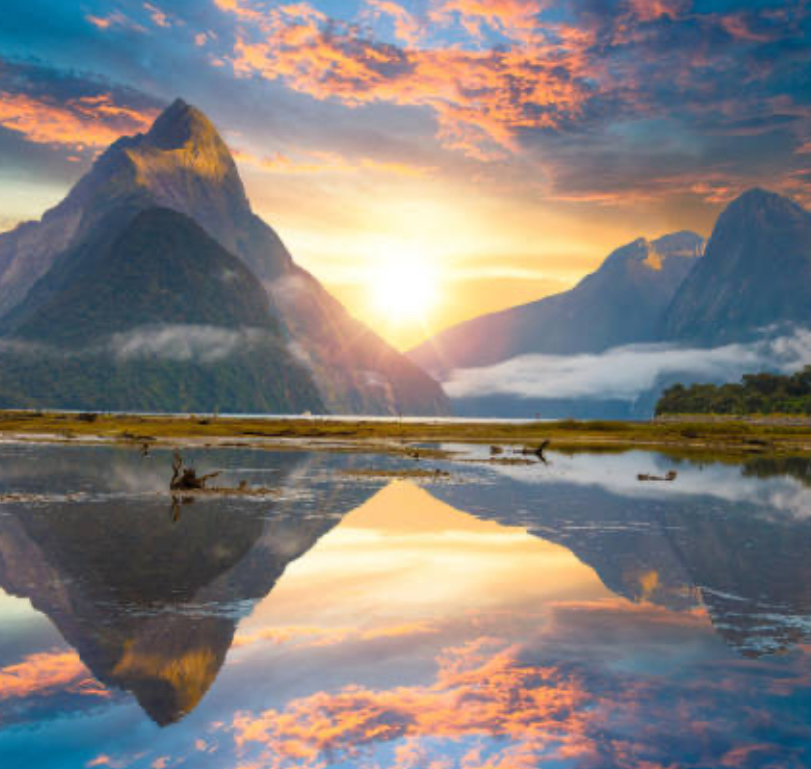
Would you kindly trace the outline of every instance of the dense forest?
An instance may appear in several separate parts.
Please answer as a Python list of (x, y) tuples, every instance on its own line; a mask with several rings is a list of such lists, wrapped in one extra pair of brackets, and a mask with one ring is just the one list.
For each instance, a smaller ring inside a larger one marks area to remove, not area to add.
[(656, 406), (656, 415), (709, 413), (742, 415), (775, 413), (794, 414), (811, 414), (811, 365), (791, 375), (782, 375), (763, 373), (744, 375), (740, 383), (719, 385), (709, 384), (694, 384), (688, 387), (677, 383), (664, 391)]

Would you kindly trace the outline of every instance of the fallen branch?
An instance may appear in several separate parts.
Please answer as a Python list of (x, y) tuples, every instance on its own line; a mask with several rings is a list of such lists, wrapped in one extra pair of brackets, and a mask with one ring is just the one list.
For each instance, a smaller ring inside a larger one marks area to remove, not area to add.
[(677, 476), (677, 472), (674, 470), (669, 470), (665, 476), (660, 476), (649, 474), (638, 474), (637, 479), (640, 481), (674, 481)]
[(175, 451), (172, 464), (173, 474), (170, 484), (170, 490), (176, 491), (197, 490), (204, 490), (207, 481), (221, 474), (220, 470), (202, 476), (198, 476), (194, 468), (185, 466), (181, 455), (179, 451)]

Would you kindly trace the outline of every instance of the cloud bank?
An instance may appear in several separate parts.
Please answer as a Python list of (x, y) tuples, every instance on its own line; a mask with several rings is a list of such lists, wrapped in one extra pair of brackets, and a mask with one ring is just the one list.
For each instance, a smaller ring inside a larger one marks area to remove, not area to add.
[(118, 359), (125, 360), (144, 358), (155, 358), (178, 361), (198, 361), (202, 363), (213, 363), (224, 359), (239, 351), (251, 348), (267, 336), (263, 329), (249, 328), (234, 329), (205, 325), (173, 324), (158, 326), (143, 326), (124, 333), (114, 334), (110, 341), (110, 348)]
[(793, 333), (775, 338), (711, 348), (690, 348), (672, 344), (639, 344), (617, 347), (598, 354), (560, 355), (524, 355), (488, 367), (453, 370), (443, 385), (449, 397), (459, 399), (495, 395), (506, 395), (521, 399), (570, 399), (635, 401), (639, 396), (653, 388), (663, 377), (678, 376), (687, 382), (733, 381), (745, 374), (767, 369), (789, 372), (811, 362), (811, 330), (797, 328)]

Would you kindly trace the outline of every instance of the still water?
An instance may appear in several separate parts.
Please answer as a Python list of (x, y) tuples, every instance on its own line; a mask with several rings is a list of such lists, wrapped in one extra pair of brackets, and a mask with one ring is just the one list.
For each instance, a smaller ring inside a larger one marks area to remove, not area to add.
[[(811, 767), (811, 471), (807, 462), (754, 460), (742, 465), (680, 462), (647, 453), (566, 456), (550, 453), (549, 463), (425, 462), (452, 474), (429, 483), (357, 477), (353, 469), (394, 469), (407, 461), (385, 457), (232, 450), (188, 452), (199, 470), (223, 469), (222, 485), (250, 484), (279, 490), (266, 498), (207, 498), (174, 506), (167, 494), (171, 455), (100, 447), (51, 447), (0, 445), (0, 768), (102, 767), (294, 769), (349, 767), (412, 769), (563, 769), (721, 767), (796, 769)], [(637, 473), (679, 470), (674, 483), (639, 483)]]

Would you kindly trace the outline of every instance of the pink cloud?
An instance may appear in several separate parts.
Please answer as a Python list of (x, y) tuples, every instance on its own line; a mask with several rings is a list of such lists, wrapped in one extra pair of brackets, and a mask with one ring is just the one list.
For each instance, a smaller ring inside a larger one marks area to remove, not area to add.
[(115, 102), (111, 93), (80, 97), (61, 102), (6, 91), (0, 93), (0, 124), (7, 129), (23, 134), (27, 140), (35, 143), (61, 145), (79, 149), (107, 146), (122, 135), (148, 129), (157, 114), (155, 110), (140, 111)]
[(0, 700), (17, 699), (36, 694), (40, 695), (68, 688), (71, 692), (106, 697), (108, 692), (94, 679), (75, 652), (54, 651), (37, 653), (28, 656), (21, 662), (0, 669)]

